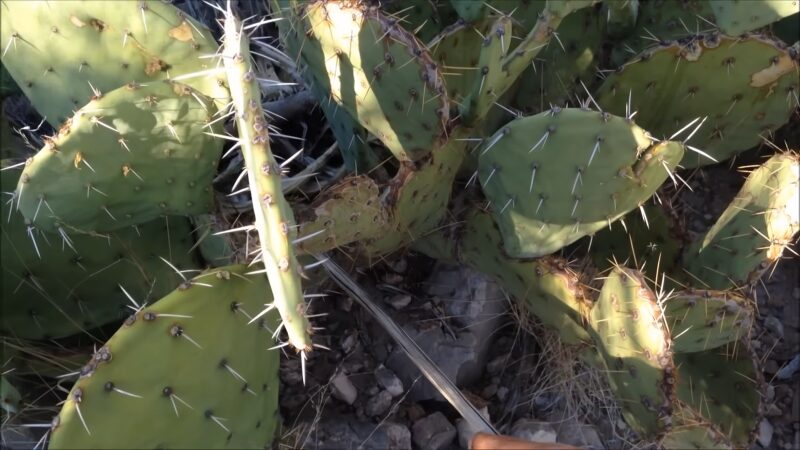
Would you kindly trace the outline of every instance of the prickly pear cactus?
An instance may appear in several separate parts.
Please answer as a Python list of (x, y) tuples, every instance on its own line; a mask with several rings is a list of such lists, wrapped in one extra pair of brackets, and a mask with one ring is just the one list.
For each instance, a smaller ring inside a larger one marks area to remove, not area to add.
[(344, 180), (319, 196), (304, 214), (298, 216), (300, 224), (297, 243), (298, 252), (317, 254), (367, 238), (377, 238), (383, 231), (388, 221), (387, 212), (382, 206), (377, 183), (365, 176), (356, 176)]
[(732, 447), (727, 437), (711, 423), (706, 420), (690, 407), (679, 402), (673, 413), (673, 428), (660, 439), (659, 446), (666, 450), (731, 450)]
[(225, 18), (223, 57), (239, 138), (248, 178), (256, 227), (261, 245), (260, 259), (270, 283), (270, 288), (275, 300), (272, 306), (280, 312), (288, 337), (288, 342), (305, 360), (307, 352), (312, 350), (311, 327), (306, 316), (306, 305), (303, 294), (301, 279), (303, 268), (298, 262), (293, 244), (297, 234), (293, 211), (283, 194), (281, 180), (281, 168), (271, 150), (265, 115), (261, 106), (260, 89), (250, 51), (250, 42), (241, 21), (232, 13), (229, 3)]
[(280, 419), (277, 402), (279, 349), (268, 349), (279, 320), (275, 310), (253, 323), (249, 323), (262, 307), (269, 289), (264, 276), (246, 276), (247, 266), (228, 266), (202, 273), (154, 304), (132, 314), (110, 340), (97, 350), (90, 361), (82, 368), (80, 378), (72, 388), (61, 410), (52, 423), (50, 448), (269, 448)]
[(735, 0), (726, 2), (716, 1), (710, 1), (716, 20), (716, 24), (724, 33), (734, 36), (738, 36), (750, 31), (763, 27), (786, 17), (800, 13), (800, 3), (796, 0)]
[(514, 120), (487, 139), (480, 149), (478, 177), (502, 232), (505, 249), (512, 257), (534, 257), (548, 254), (606, 226), (643, 204), (669, 176), (683, 155), (683, 146), (676, 142), (652, 142), (644, 131), (626, 118), (584, 109), (556, 109), (526, 118)]
[(663, 302), (664, 316), (671, 333), (673, 351), (680, 353), (699, 352), (713, 349), (736, 341), (748, 336), (753, 324), (753, 307), (750, 301), (736, 293), (720, 291), (696, 291), (688, 290), (676, 293), (670, 296)]
[[(81, 107), (97, 95), (95, 90), (104, 94), (130, 82), (147, 83), (184, 74), (216, 68), (210, 59), (199, 58), (214, 52), (217, 46), (208, 29), (173, 6), (163, 2), (132, 0), (104, 1), (65, 1), (54, 2), (3, 1), (0, 23), (0, 42), (2, 46), (2, 62), (41, 115), (56, 127), (73, 115), (72, 111)], [(209, 96), (223, 100), (227, 97), (223, 84), (218, 84), (216, 76), (190, 78), (187, 83)]]
[(460, 247), (459, 254), (461, 261), (499, 280), (503, 287), (547, 326), (558, 331), (561, 339), (566, 343), (575, 344), (590, 342), (591, 338), (582, 327), (583, 319), (591, 306), (587, 294), (576, 274), (570, 271), (565, 261), (559, 258), (544, 258), (528, 262), (524, 262), (507, 257), (503, 252), (500, 233), (490, 214), (476, 211), (467, 221), (464, 231), (460, 238)]
[[(675, 41), (668, 41), (645, 50), (606, 78), (596, 97), (600, 106), (614, 114), (623, 115), (631, 106), (637, 113), (636, 122), (659, 139), (669, 138), (677, 131), (698, 118), (706, 120), (687, 144), (701, 151), (688, 151), (681, 162), (682, 166), (688, 168), (720, 162), (761, 143), (761, 136), (771, 132), (787, 122), (791, 114), (798, 106), (798, 51), (772, 38), (758, 34), (737, 38), (712, 33)], [(698, 83), (705, 78), (714, 73), (716, 83)]]
[(689, 276), (688, 281), (694, 285), (717, 289), (748, 286), (755, 284), (761, 276), (770, 270), (779, 262), (784, 250), (800, 229), (800, 160), (796, 154), (782, 153), (774, 156), (751, 172), (740, 191), (708, 232), (698, 237), (682, 256)]
[(27, 220), (43, 230), (55, 231), (61, 228), (86, 232), (102, 232), (120, 229), (166, 215), (199, 214), (210, 210), (213, 203), (211, 186), (222, 148), (222, 141), (209, 135), (220, 125), (205, 128), (216, 110), (211, 101), (186, 85), (164, 81), (155, 81), (147, 85), (129, 84), (93, 100), (76, 112), (26, 165), (17, 188), (18, 208)]
[(646, 436), (657, 436), (668, 429), (675, 395), (675, 367), (669, 346), (670, 339), (654, 294), (647, 286), (641, 273), (618, 266), (605, 279), (601, 293), (590, 314), (590, 333), (604, 363), (608, 380), (626, 421), (636, 432)]
[(675, 364), (677, 368), (677, 394), (680, 401), (690, 406), (705, 420), (709, 422), (726, 437), (734, 448), (745, 448), (753, 442), (762, 414), (761, 398), (764, 394), (764, 381), (755, 357), (749, 353), (746, 342), (737, 342), (730, 345), (702, 352), (675, 355)]
[[(91, 332), (95, 328), (128, 316), (132, 304), (128, 295), (140, 303), (154, 300), (169, 292), (181, 279), (161, 257), (174, 266), (186, 270), (200, 267), (190, 249), (193, 245), (189, 223), (183, 218), (160, 219), (137, 226), (118, 230), (105, 236), (42, 232), (32, 227), (15, 211), (12, 202), (1, 204), (3, 223), (2, 244), (2, 297), (0, 301), (3, 312), (0, 322), (0, 334), (32, 339), (47, 339), (64, 337), (80, 332)], [(2, 175), (3, 192), (13, 190), (18, 172), (4, 171)]]
[(386, 147), (401, 161), (417, 161), (445, 142), (448, 129), (449, 106), (442, 76), (426, 48), (417, 38), (379, 10), (360, 6), (349, 7), (345, 2), (326, 2), (316, 1), (297, 6), (287, 6), (281, 9), (293, 26), (284, 32), (284, 41), (288, 44), (290, 56), (299, 57), (307, 66), (314, 80), (333, 99), (320, 99), (324, 101), (335, 101), (355, 118), (370, 132), (379, 137)]

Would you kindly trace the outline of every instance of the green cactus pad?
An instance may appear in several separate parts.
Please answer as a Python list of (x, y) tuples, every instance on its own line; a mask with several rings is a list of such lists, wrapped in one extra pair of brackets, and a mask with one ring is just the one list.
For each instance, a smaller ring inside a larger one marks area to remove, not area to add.
[(679, 292), (667, 298), (663, 305), (666, 321), (672, 336), (672, 350), (677, 353), (700, 352), (716, 348), (743, 338), (749, 334), (753, 321), (753, 307), (747, 299), (734, 293), (721, 291), (697, 291), (689, 290)]
[(734, 36), (738, 36), (750, 31), (769, 25), (783, 18), (800, 13), (800, 3), (796, 0), (735, 0), (731, 1), (709, 1), (714, 12), (717, 25), (723, 33)]
[[(140, 303), (154, 300), (170, 291), (181, 279), (160, 257), (182, 269), (194, 269), (198, 266), (189, 250), (193, 244), (188, 222), (182, 218), (159, 219), (139, 226), (119, 230), (106, 236), (68, 234), (69, 246), (58, 233), (43, 233), (27, 226), (23, 217), (4, 201), (1, 208), (3, 224), (2, 241), (2, 289), (0, 334), (31, 339), (58, 338), (89, 330), (126, 317), (132, 304), (121, 287)], [(16, 185), (14, 173), (6, 171), (2, 173), (3, 191), (10, 190)]]
[(501, 282), (502, 287), (519, 301), (545, 325), (557, 331), (562, 341), (569, 344), (576, 344), (590, 342), (591, 338), (581, 325), (589, 307), (588, 295), (584, 290), (577, 276), (569, 270), (565, 261), (557, 258), (544, 258), (533, 261), (523, 262), (508, 257), (503, 253), (500, 233), (490, 214), (476, 211), (467, 221), (466, 226), (460, 241), (460, 257), (463, 262), (482, 272), (490, 275)]
[(727, 289), (734, 286), (753, 285), (766, 272), (779, 262), (783, 251), (800, 229), (800, 159), (792, 153), (782, 153), (774, 156), (750, 173), (744, 185), (735, 198), (708, 232), (700, 237), (684, 252), (684, 264), (691, 284), (716, 289)]
[(4, 376), (0, 376), (0, 407), (8, 416), (18, 413), (23, 406), (22, 401), (22, 397), (18, 389)]
[(475, 23), (467, 23), (460, 21), (446, 28), (428, 43), (428, 47), (434, 59), (439, 65), (443, 76), (449, 99), (457, 103), (462, 103), (472, 89), (475, 79), (481, 76), (479, 62), (482, 53), (464, 50), (467, 49), (480, 49), (483, 45), (483, 36), (489, 35), (493, 20), (486, 18)]
[(163, 215), (183, 215), (203, 213), (211, 209), (213, 200), (211, 186), (222, 148), (222, 141), (203, 133), (216, 131), (214, 127), (204, 128), (216, 110), (208, 100), (184, 84), (158, 81), (145, 85), (128, 85), (115, 90), (81, 108), (27, 164), (17, 188), (20, 212), (41, 229), (52, 231), (61, 226), (82, 231), (109, 231), (148, 221)]
[(246, 277), (246, 266), (229, 266), (203, 273), (157, 302), (132, 316), (92, 358), (81, 371), (81, 377), (72, 388), (51, 430), (50, 448), (269, 448), (278, 424), (279, 350), (270, 350), (272, 333), (279, 322), (276, 310), (253, 324), (247, 324), (263, 307), (269, 287), (264, 276)]
[[(216, 52), (217, 46), (209, 30), (172, 5), (153, 1), (116, 0), (112, 2), (90, 1), (29, 2), (23, 1), (3, 1), (0, 34), (3, 54), (2, 61), (36, 109), (54, 126), (58, 126), (94, 96), (93, 87), (104, 94), (130, 82), (147, 83), (183, 74), (214, 69), (213, 60), (199, 57)], [(215, 98), (228, 98), (225, 89), (218, 84), (215, 76), (193, 78), (186, 83)]]
[(379, 138), (396, 157), (403, 161), (417, 161), (444, 142), (448, 131), (449, 107), (442, 77), (436, 65), (424, 45), (391, 18), (375, 8), (348, 7), (338, 2), (317, 2), (306, 3), (299, 12), (289, 7), (283, 11), (289, 15), (294, 27), (284, 32), (282, 37), (291, 56), (296, 57), (298, 53), (317, 83), (342, 107), (361, 123), (367, 130)]
[(458, 15), (452, 5), (446, 1), (414, 0), (392, 0), (381, 3), (381, 9), (390, 15), (396, 17), (403, 28), (412, 32), (421, 42), (427, 42), (442, 31), (442, 29), (458, 20)]
[[(658, 139), (667, 138), (697, 118), (707, 118), (688, 144), (711, 156), (714, 160), (693, 151), (687, 151), (680, 165), (689, 168), (726, 160), (736, 154), (759, 144), (762, 136), (782, 126), (797, 108), (798, 78), (797, 55), (779, 42), (763, 36), (732, 38), (715, 34), (709, 34), (663, 44), (644, 51), (606, 79), (595, 97), (602, 108), (614, 114), (625, 114), (630, 96), (637, 123)], [(714, 78), (715, 83), (697, 83), (710, 76)], [(681, 138), (688, 136), (691, 130), (684, 132)]]
[(672, 417), (673, 421), (672, 429), (667, 432), (659, 442), (659, 448), (666, 450), (732, 450), (732, 445), (725, 435), (712, 424), (705, 420), (689, 406), (678, 402)]
[(189, 217), (193, 228), (192, 231), (196, 237), (194, 246), (199, 252), (208, 267), (218, 267), (235, 264), (236, 262), (236, 250), (228, 235), (218, 233), (224, 230), (218, 216), (211, 214), (204, 214)]
[(641, 212), (635, 210), (620, 220), (612, 224), (610, 229), (604, 228), (592, 237), (582, 239), (587, 246), (591, 241), (590, 253), (595, 266), (602, 271), (609, 268), (616, 262), (629, 266), (635, 266), (651, 280), (661, 284), (663, 273), (672, 274), (678, 262), (682, 245), (683, 233), (661, 206), (649, 202), (644, 208), (645, 218)]
[(679, 399), (690, 406), (700, 415), (728, 437), (736, 448), (748, 448), (753, 442), (761, 415), (761, 397), (764, 389), (764, 382), (755, 357), (751, 356), (742, 342), (728, 346), (697, 353), (676, 354), (674, 359), (677, 370), (677, 390)]
[(513, 82), (504, 70), (503, 62), (507, 55), (511, 46), (512, 36), (512, 23), (510, 17), (502, 16), (493, 20), (482, 40), (477, 66), (471, 78), (472, 85), (469, 89), (469, 94), (462, 104), (461, 114), (465, 117), (465, 122), (469, 125), (476, 124), (478, 120), (484, 118), (502, 93), (510, 87)]
[(362, 239), (378, 237), (382, 234), (388, 221), (387, 213), (381, 203), (377, 184), (367, 176), (354, 176), (341, 181), (328, 190), (320, 194), (310, 206), (308, 211), (298, 212), (299, 224), (297, 251), (301, 253), (318, 254), (326, 252), (334, 248), (343, 246)]
[(673, 398), (675, 394), (674, 366), (669, 347), (669, 337), (653, 292), (648, 288), (642, 274), (619, 266), (607, 276), (598, 300), (590, 313), (590, 332), (605, 364), (607, 377), (623, 416), (632, 429), (643, 436), (657, 436), (668, 428)]
[(513, 121), (488, 138), (479, 150), (479, 178), (502, 232), (506, 251), (512, 257), (535, 257), (551, 253), (610, 224), (646, 201), (665, 180), (683, 155), (683, 145), (673, 142), (652, 143), (644, 131), (629, 120), (604, 113), (580, 109), (557, 109)]
[[(621, 42), (611, 48), (609, 57), (613, 66), (620, 66), (645, 49), (653, 45), (654, 41), (668, 41), (686, 37), (710, 28), (714, 18), (710, 0), (660, 0), (639, 2), (638, 15), (635, 28), (628, 33)], [(623, 4), (627, 2), (612, 2), (616, 4)]]
[(399, 171), (389, 183), (388, 192), (382, 196), (384, 208), (388, 210), (389, 224), (382, 236), (364, 239), (363, 253), (370, 258), (385, 255), (410, 244), (436, 227), (447, 214), (447, 206), (451, 197), (453, 183), (466, 153), (466, 139), (470, 130), (462, 127), (455, 130), (446, 145), (434, 149), (429, 157), (417, 167), (409, 163), (402, 164)]

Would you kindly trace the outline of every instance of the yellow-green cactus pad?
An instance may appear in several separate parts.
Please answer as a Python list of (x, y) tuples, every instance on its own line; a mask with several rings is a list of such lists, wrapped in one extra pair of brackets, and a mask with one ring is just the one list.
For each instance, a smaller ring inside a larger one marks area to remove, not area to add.
[(685, 290), (672, 295), (663, 302), (664, 313), (672, 338), (672, 350), (679, 353), (700, 352), (716, 348), (748, 336), (753, 324), (753, 307), (750, 301), (736, 293), (721, 291)]
[(270, 291), (264, 276), (247, 277), (247, 266), (228, 266), (202, 273), (157, 302), (131, 316), (82, 369), (80, 378), (71, 389), (60, 412), (53, 422), (49, 448), (269, 448), (279, 423), (278, 398), (279, 383), (278, 374), (280, 350), (269, 349), (274, 341), (271, 337), (279, 322), (277, 311), (272, 311), (257, 321), (249, 323), (270, 299), (264, 294)]

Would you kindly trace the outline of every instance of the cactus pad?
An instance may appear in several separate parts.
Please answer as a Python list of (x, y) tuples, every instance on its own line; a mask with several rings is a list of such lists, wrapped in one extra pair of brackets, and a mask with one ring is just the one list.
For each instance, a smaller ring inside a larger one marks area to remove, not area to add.
[(625, 118), (588, 110), (556, 108), (550, 111), (511, 122), (489, 138), (479, 150), (479, 178), (501, 229), (507, 253), (514, 257), (534, 257), (548, 254), (604, 227), (640, 205), (653, 194), (674, 169), (683, 154), (683, 145), (673, 142), (652, 143), (646, 136), (646, 132)]
[(476, 211), (468, 220), (460, 242), (461, 246), (460, 255), (462, 261), (480, 271), (498, 279), (503, 287), (546, 325), (557, 331), (563, 342), (573, 344), (590, 342), (591, 338), (582, 327), (583, 319), (589, 308), (588, 297), (576, 275), (568, 269), (565, 261), (557, 258), (544, 258), (527, 263), (509, 258), (503, 253), (500, 233), (490, 214)]
[(698, 237), (684, 254), (684, 262), (692, 284), (707, 286), (712, 289), (725, 289), (736, 286), (752, 285), (767, 271), (780, 261), (783, 251), (800, 229), (800, 158), (790, 153), (782, 153), (774, 156), (750, 173), (739, 193), (708, 232)]
[(317, 254), (363, 239), (380, 237), (388, 221), (387, 213), (382, 206), (377, 184), (367, 176), (353, 176), (342, 181), (316, 198), (307, 214), (308, 218), (298, 214), (300, 224), (297, 250), (302, 253)]
[[(42, 233), (27, 226), (21, 215), (11, 210), (12, 206), (4, 202), (2, 206), (3, 227), (2, 240), (2, 287), (2, 334), (31, 339), (59, 338), (95, 328), (115, 320), (122, 320), (128, 315), (131, 304), (120, 285), (138, 302), (151, 301), (169, 292), (180, 279), (159, 257), (163, 257), (178, 268), (187, 269), (198, 267), (189, 251), (192, 244), (189, 225), (185, 219), (175, 218), (167, 221), (160, 219), (132, 228), (119, 230), (107, 236), (68, 235), (69, 244), (58, 234)], [(9, 188), (16, 177), (5, 171), (2, 176), (4, 188)]]
[(268, 448), (279, 422), (277, 403), (279, 350), (269, 350), (272, 334), (279, 321), (275, 310), (252, 325), (247, 323), (263, 306), (269, 288), (264, 276), (246, 277), (246, 266), (230, 266), (203, 273), (154, 304), (132, 315), (105, 345), (99, 349), (81, 371), (81, 377), (72, 388), (53, 426), (49, 448)]
[(746, 448), (753, 442), (761, 414), (761, 397), (763, 393), (763, 379), (755, 358), (751, 356), (743, 343), (697, 353), (675, 354), (678, 384), (677, 389), (679, 399), (690, 406), (706, 420), (713, 424), (730, 439), (735, 448)]
[(749, 334), (753, 321), (753, 310), (748, 300), (736, 294), (722, 291), (689, 291), (679, 292), (669, 297), (663, 304), (666, 321), (672, 336), (672, 350), (678, 353), (698, 352), (716, 348), (743, 338)]
[(667, 450), (731, 450), (732, 446), (726, 436), (712, 424), (705, 420), (689, 406), (679, 402), (673, 413), (673, 427), (663, 437), (660, 441), (660, 448)]
[(735, 0), (731, 1), (710, 1), (715, 17), (717, 25), (727, 35), (738, 36), (750, 31), (766, 26), (783, 18), (800, 13), (800, 3), (796, 0)]
[(669, 347), (669, 336), (665, 328), (655, 296), (645, 283), (643, 276), (637, 272), (623, 268), (616, 268), (606, 277), (601, 293), (590, 314), (590, 332), (605, 364), (607, 376), (624, 418), (634, 431), (646, 436), (658, 435), (668, 428), (675, 388), (675, 369)]
[[(762, 142), (760, 136), (773, 131), (787, 122), (791, 114), (798, 106), (798, 70), (797, 53), (786, 48), (784, 44), (767, 37), (755, 35), (741, 38), (732, 38), (716, 34), (708, 34), (665, 43), (646, 50), (626, 64), (620, 70), (606, 78), (596, 97), (600, 106), (614, 114), (624, 114), (631, 94), (637, 123), (660, 139), (668, 137), (695, 119), (707, 117), (706, 121), (688, 143), (709, 155), (715, 160), (694, 152), (687, 152), (680, 165), (688, 168), (723, 161)], [(710, 75), (714, 77), (716, 83), (697, 83)]]
[[(215, 52), (217, 46), (209, 30), (172, 5), (161, 2), (133, 0), (119, 0), (114, 2), (84, 1), (31, 2), (4, 1), (0, 35), (3, 49), (2, 61), (36, 109), (54, 126), (58, 126), (94, 96), (93, 88), (105, 93), (130, 82), (147, 83), (187, 73), (215, 68), (210, 60), (199, 57)], [(214, 77), (198, 77), (187, 81), (190, 85), (215, 98), (226, 98), (226, 93)]]
[[(428, 154), (430, 150), (442, 144), (446, 136), (449, 113), (447, 96), (441, 74), (424, 45), (398, 24), (396, 19), (387, 16), (376, 8), (348, 7), (342, 2), (317, 2), (306, 3), (300, 12), (288, 7), (294, 27), (284, 33), (290, 56), (300, 55), (317, 83), (342, 107), (361, 123), (368, 131), (377, 136), (398, 159), (405, 161), (416, 161)], [(304, 40), (293, 34), (298, 33)]]
[(50, 231), (62, 226), (83, 231), (109, 231), (148, 221), (163, 215), (182, 215), (202, 213), (210, 209), (213, 201), (211, 186), (222, 148), (222, 141), (203, 133), (213, 129), (203, 128), (216, 110), (209, 100), (185, 85), (157, 80), (149, 85), (130, 85), (119, 88), (89, 103), (78, 111), (40, 151), (30, 160), (22, 174), (17, 190), (20, 212), (39, 228)]

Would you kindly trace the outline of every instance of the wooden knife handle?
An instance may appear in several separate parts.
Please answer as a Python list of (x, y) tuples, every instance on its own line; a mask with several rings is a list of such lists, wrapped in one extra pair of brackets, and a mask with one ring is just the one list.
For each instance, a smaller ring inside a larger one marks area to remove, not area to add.
[(470, 450), (581, 450), (580, 448), (569, 445), (556, 443), (539, 443), (527, 441), (508, 436), (498, 435), (493, 435), (485, 433), (476, 433), (471, 442)]

